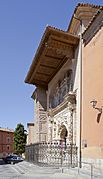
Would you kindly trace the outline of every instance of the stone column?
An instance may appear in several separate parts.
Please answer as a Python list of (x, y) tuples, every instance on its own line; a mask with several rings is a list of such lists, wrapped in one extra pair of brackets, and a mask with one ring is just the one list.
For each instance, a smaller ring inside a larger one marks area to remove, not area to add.
[(76, 106), (75, 101), (75, 95), (71, 93), (72, 94), (69, 94), (67, 98), (68, 100), (68, 108), (69, 114), (68, 129), (68, 135), (69, 143), (73, 144), (74, 142), (74, 134), (73, 136), (74, 132), (74, 116), (75, 104)]
[(73, 108), (69, 108), (70, 113), (69, 124), (69, 137), (68, 135), (69, 139), (69, 141), (72, 145), (73, 143)]
[(48, 142), (52, 142), (53, 136), (52, 137), (53, 133), (53, 121), (51, 117), (49, 115), (48, 120)]

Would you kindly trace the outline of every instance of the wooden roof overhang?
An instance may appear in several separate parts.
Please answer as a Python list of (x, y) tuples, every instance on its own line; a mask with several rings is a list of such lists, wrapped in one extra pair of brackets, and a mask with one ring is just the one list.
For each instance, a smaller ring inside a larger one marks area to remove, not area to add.
[(38, 86), (42, 86), (46, 88), (49, 82), (55, 75), (61, 67), (67, 60), (68, 59), (72, 59), (74, 56), (74, 48), (78, 45), (79, 39), (79, 37), (73, 35), (61, 30), (48, 26), (45, 31), (40, 43), (40, 44), (34, 57), (30, 68), (25, 80), (26, 83), (32, 84)]
[(87, 27), (89, 23), (98, 11), (102, 6), (98, 5), (96, 5), (85, 3), (87, 4), (82, 3), (78, 3), (78, 4), (75, 9), (70, 22), (69, 26), (67, 31), (70, 33), (75, 34), (77, 34), (78, 30), (80, 26), (80, 21), (75, 18), (76, 16), (77, 18), (82, 20), (84, 26)]

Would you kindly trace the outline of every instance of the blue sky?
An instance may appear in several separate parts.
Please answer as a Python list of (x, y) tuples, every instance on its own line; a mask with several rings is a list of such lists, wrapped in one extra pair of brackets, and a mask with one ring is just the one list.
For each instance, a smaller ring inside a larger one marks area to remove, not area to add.
[(78, 2), (97, 4), (103, 5), (103, 0), (87, 0), (83, 1), (73, 0), (0, 0), (0, 127), (16, 128), (17, 123), (22, 123), (26, 127), (27, 122), (34, 121), (34, 104), (31, 98), (32, 93), (34, 89), (33, 85), (24, 84), (24, 80), (28, 71), (34, 55), (38, 46), (44, 31), (47, 24), (65, 30), (67, 30), (68, 25), (74, 9)]

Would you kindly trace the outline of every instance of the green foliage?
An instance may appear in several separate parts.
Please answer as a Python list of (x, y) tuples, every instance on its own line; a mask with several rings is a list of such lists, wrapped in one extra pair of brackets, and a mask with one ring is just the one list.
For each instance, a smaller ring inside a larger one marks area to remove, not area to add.
[(27, 135), (26, 134), (26, 130), (25, 130), (23, 125), (21, 124), (17, 124), (17, 126), (14, 132), (14, 147), (15, 151), (17, 154), (21, 154), (25, 152), (26, 139)]

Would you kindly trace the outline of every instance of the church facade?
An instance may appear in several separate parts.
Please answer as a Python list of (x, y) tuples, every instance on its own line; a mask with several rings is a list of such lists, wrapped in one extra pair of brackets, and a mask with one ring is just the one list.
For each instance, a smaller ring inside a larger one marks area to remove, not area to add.
[[(102, 80), (103, 54), (103, 7), (89, 4), (78, 4), (75, 9), (68, 28), (67, 31), (64, 31), (50, 26), (46, 27), (46, 28), (30, 68), (25, 80), (26, 83), (35, 85), (36, 89), (32, 96), (35, 102), (35, 126), (37, 130), (35, 130), (36, 140), (34, 142), (40, 142), (44, 141), (49, 142), (55, 142), (67, 144), (75, 144), (78, 148), (78, 156), (80, 157), (82, 151), (83, 158), (103, 159), (103, 141), (101, 137), (103, 133), (103, 126), (101, 123), (103, 117), (102, 112), (103, 99), (102, 90), (103, 78)], [(96, 115), (97, 113), (97, 120), (94, 120)], [(98, 106), (96, 106), (98, 101)]]

